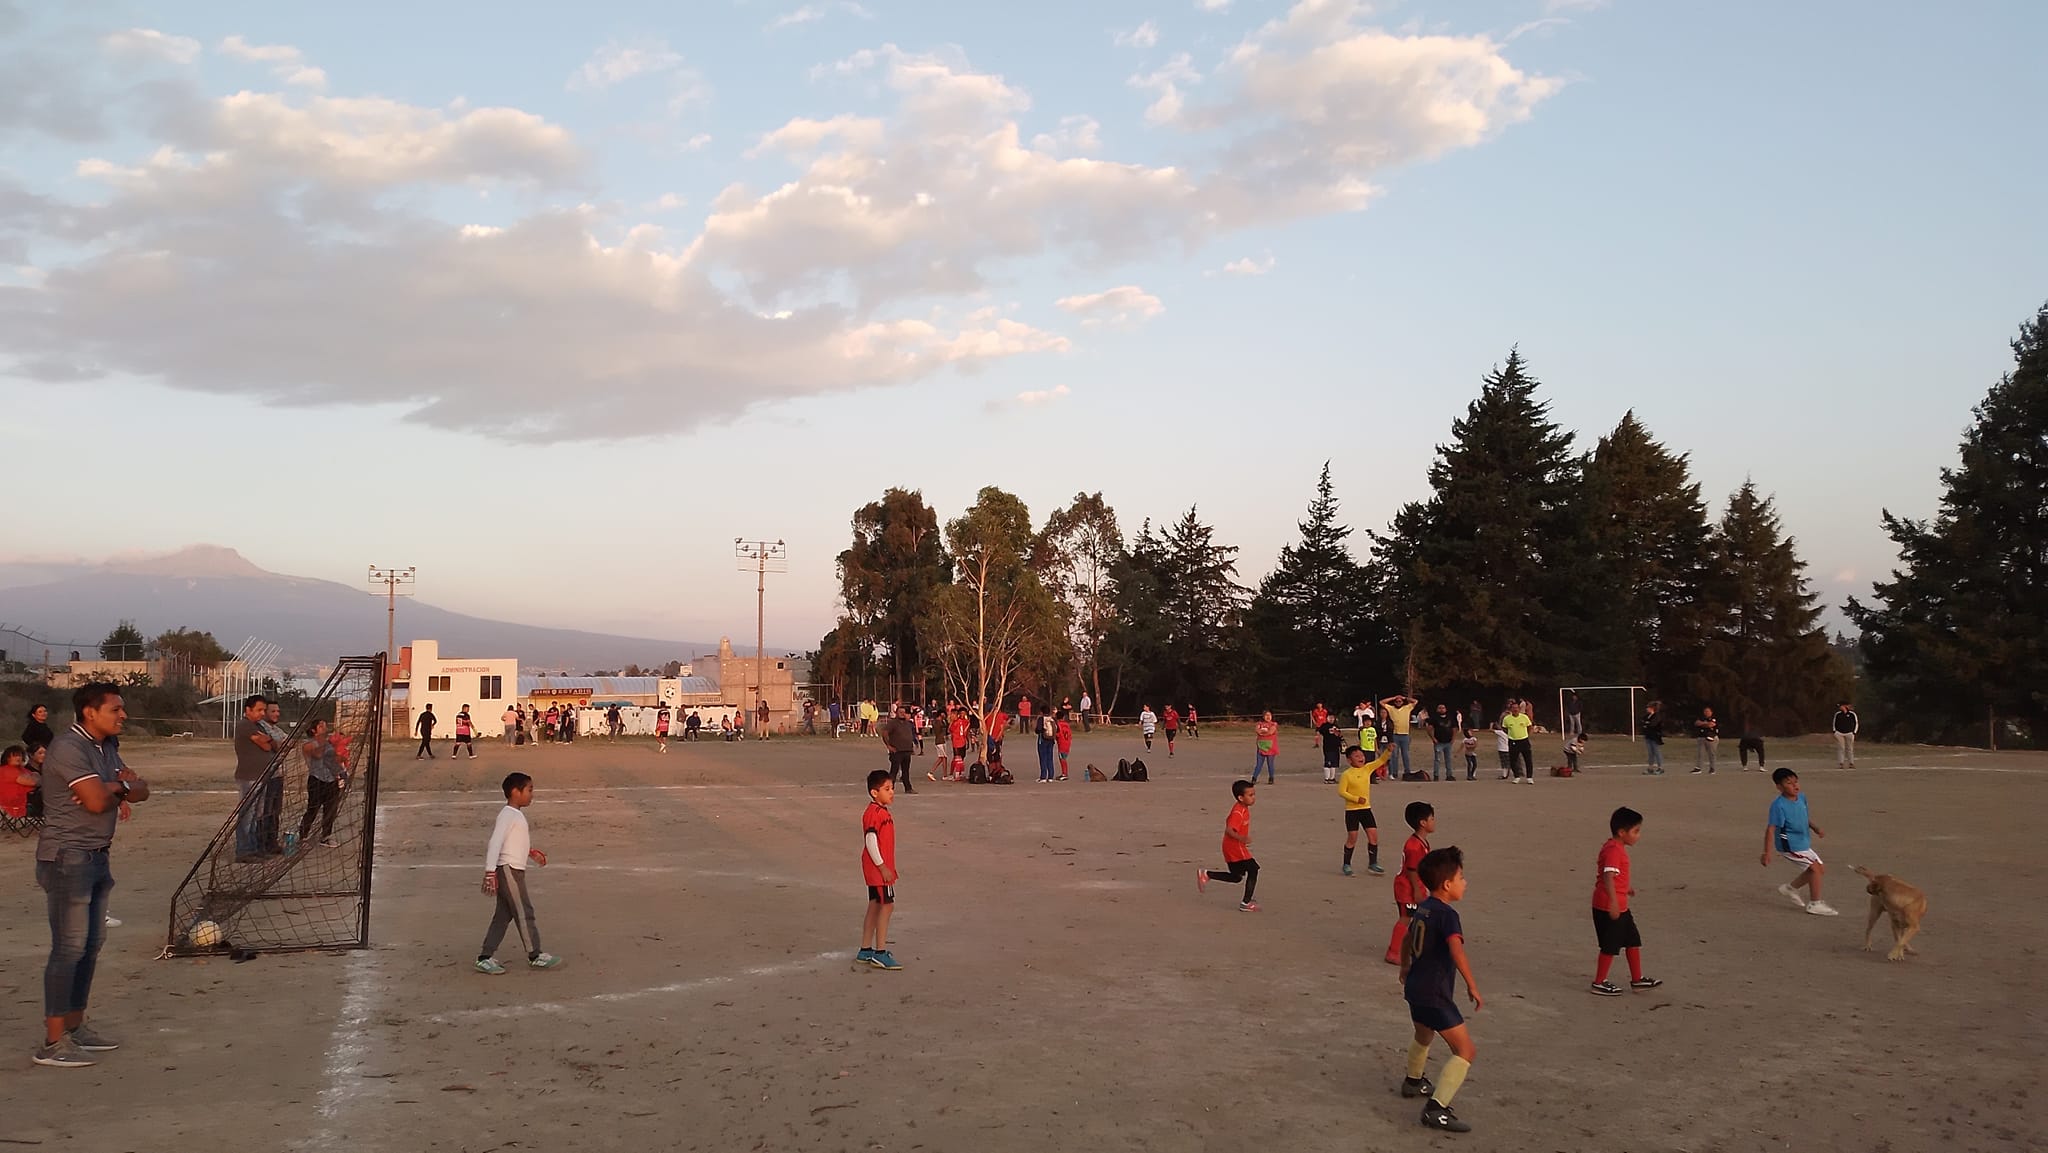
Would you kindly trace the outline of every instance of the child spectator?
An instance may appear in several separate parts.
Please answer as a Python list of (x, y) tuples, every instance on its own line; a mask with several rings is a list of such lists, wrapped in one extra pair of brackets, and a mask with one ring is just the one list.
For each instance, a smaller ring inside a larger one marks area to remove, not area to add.
[(887, 947), (887, 931), (895, 900), (893, 887), (897, 880), (894, 821), (889, 811), (894, 795), (892, 773), (887, 768), (870, 771), (867, 779), (870, 802), (862, 816), (863, 850), (861, 861), (868, 898), (860, 949), (855, 958), (856, 966), (865, 965), (889, 971), (903, 968)]
[(1147, 752), (1152, 750), (1155, 733), (1159, 720), (1150, 705), (1146, 704), (1142, 706), (1139, 719), (1143, 741)]
[(1436, 829), (1433, 805), (1417, 800), (1408, 804), (1404, 811), (1404, 818), (1413, 831), (1403, 847), (1401, 867), (1393, 886), (1397, 912), (1397, 919), (1385, 959), (1388, 964), (1401, 964), (1401, 951), (1413, 910), (1428, 892), (1419, 879), (1419, 864), (1431, 850), (1427, 837)]
[(1173, 705), (1167, 704), (1162, 719), (1162, 726), (1170, 758), (1174, 756), (1176, 740), (1181, 721), (1181, 715)]
[(1564, 736), (1564, 753), (1570, 773), (1576, 775), (1580, 770), (1579, 757), (1586, 749), (1586, 740), (1582, 733), (1567, 732)]
[(1476, 768), (1478, 761), (1476, 753), (1477, 747), (1477, 736), (1469, 721), (1464, 728), (1462, 746), (1468, 781), (1476, 780)]
[[(1415, 909), (1402, 950), (1401, 976), (1415, 1029), (1401, 1089), (1402, 1097), (1425, 1097), (1420, 1124), (1438, 1131), (1468, 1132), (1472, 1126), (1456, 1117), (1449, 1105), (1468, 1074), (1476, 1050), (1455, 1000), (1454, 976), (1462, 977), (1475, 1011), (1483, 1007), (1465, 951), (1461, 920), (1453, 905), (1463, 897), (1466, 886), (1459, 849), (1452, 847), (1431, 852), (1421, 860), (1417, 871), (1429, 894)], [(1433, 1085), (1424, 1075), (1431, 1041), (1440, 1034), (1452, 1051)]]
[(1323, 758), (1323, 774), (1325, 782), (1335, 784), (1338, 779), (1342, 746), (1342, 734), (1334, 718), (1326, 714), (1315, 729), (1320, 739)]
[(1491, 728), (1495, 736), (1501, 772), (1500, 777), (1505, 780), (1511, 779), (1511, 746), (1510, 739), (1500, 720), (1496, 720)]
[(0, 752), (0, 814), (17, 821), (26, 820), (29, 793), (32, 784), (37, 783), (37, 779), (28, 769), (25, 751), (20, 745), (13, 745)]
[(1255, 784), (1260, 768), (1264, 768), (1269, 783), (1273, 783), (1278, 746), (1278, 728), (1269, 709), (1262, 713), (1262, 719), (1255, 726), (1255, 766), (1252, 780)]
[(1254, 899), (1259, 867), (1251, 852), (1250, 809), (1255, 802), (1255, 787), (1252, 782), (1240, 779), (1233, 783), (1232, 790), (1235, 802), (1227, 818), (1222, 841), (1222, 851), (1226, 867), (1222, 870), (1197, 870), (1198, 892), (1205, 892), (1207, 883), (1212, 880), (1235, 884), (1241, 881), (1245, 884), (1244, 896), (1238, 907), (1241, 911), (1256, 912), (1261, 908)]
[(1361, 830), (1365, 832), (1368, 844), (1368, 871), (1377, 875), (1385, 873), (1378, 861), (1378, 836), (1369, 793), (1371, 782), (1388, 761), (1385, 756), (1369, 763), (1362, 748), (1355, 746), (1345, 751), (1349, 766), (1338, 781), (1339, 793), (1345, 807), (1346, 840), (1343, 855), (1342, 874), (1348, 876), (1354, 875), (1352, 864), (1354, 852)]
[(1615, 955), (1625, 953), (1631, 975), (1630, 987), (1639, 990), (1654, 989), (1663, 982), (1644, 976), (1641, 960), (1641, 939), (1632, 914), (1631, 860), (1627, 850), (1639, 841), (1644, 820), (1641, 814), (1625, 806), (1614, 811), (1610, 818), (1611, 838), (1604, 843), (1596, 857), (1596, 880), (1592, 896), (1593, 918), (1599, 950), (1595, 976), (1589, 991), (1599, 996), (1620, 996), (1623, 989), (1607, 980)]
[(1072, 729), (1067, 710), (1063, 709), (1058, 712), (1054, 727), (1054, 735), (1058, 760), (1058, 774), (1057, 779), (1063, 781), (1068, 779), (1068, 759), (1072, 745)]
[(508, 971), (494, 956), (509, 926), (516, 926), (526, 948), (529, 968), (550, 969), (559, 966), (563, 959), (543, 951), (525, 874), (528, 861), (545, 868), (547, 855), (531, 846), (529, 826), (523, 810), (532, 803), (534, 788), (531, 776), (517, 772), (506, 775), (501, 785), (507, 804), (499, 812), (487, 849), (483, 892), (496, 898), (495, 912), (474, 966), (478, 972), (496, 976)]
[[(1811, 838), (1825, 837), (1823, 830), (1811, 821), (1807, 801), (1803, 795), (1798, 775), (1788, 768), (1780, 767), (1771, 775), (1781, 794), (1771, 804), (1767, 820), (1766, 843), (1761, 862), (1767, 868), (1773, 849), (1789, 861), (1803, 866), (1803, 871), (1790, 883), (1780, 885), (1778, 891), (1813, 915), (1834, 916), (1839, 912), (1822, 900), (1823, 862), (1811, 846)], [(1801, 887), (1809, 889), (1810, 900), (1801, 898), (1796, 890)]]

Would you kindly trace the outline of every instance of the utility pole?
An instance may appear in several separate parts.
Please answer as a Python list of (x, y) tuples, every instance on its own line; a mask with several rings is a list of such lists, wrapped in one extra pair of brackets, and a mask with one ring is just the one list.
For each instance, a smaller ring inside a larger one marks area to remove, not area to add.
[[(739, 570), (753, 568), (757, 574), (757, 640), (754, 688), (755, 704), (754, 714), (758, 716), (765, 679), (765, 576), (770, 571), (782, 573), (787, 571), (787, 549), (784, 541), (748, 541), (743, 538), (735, 538), (735, 552)], [(767, 737), (766, 726), (763, 726), (762, 739)]]
[(390, 568), (371, 565), (368, 580), (371, 585), (383, 584), (387, 600), (387, 646), (385, 651), (386, 671), (382, 688), (384, 713), (387, 718), (392, 717), (391, 702), (392, 670), (398, 668), (395, 647), (395, 602), (401, 587), (406, 590), (404, 594), (410, 596), (416, 577), (416, 567)]

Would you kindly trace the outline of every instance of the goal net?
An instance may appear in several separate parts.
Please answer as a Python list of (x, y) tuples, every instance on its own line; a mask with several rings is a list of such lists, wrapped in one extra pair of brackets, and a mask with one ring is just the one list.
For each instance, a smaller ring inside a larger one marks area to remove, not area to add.
[(298, 719), (284, 718), (289, 738), (275, 753), (263, 777), (244, 795), (173, 895), (164, 955), (193, 955), (234, 951), (268, 952), (367, 947), (376, 804), (384, 709), (385, 656), (343, 658)]
[(1559, 733), (1573, 731), (1575, 720), (1579, 731), (1588, 736), (1625, 736), (1635, 741), (1642, 706), (1648, 702), (1647, 690), (1643, 686), (1607, 685), (1603, 686), (1566, 686), (1559, 689), (1558, 705)]

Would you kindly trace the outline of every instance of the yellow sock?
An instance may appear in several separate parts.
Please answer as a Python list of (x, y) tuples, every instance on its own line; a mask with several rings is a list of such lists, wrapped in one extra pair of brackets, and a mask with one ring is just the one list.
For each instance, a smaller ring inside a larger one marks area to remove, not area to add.
[(1411, 1040), (1407, 1063), (1407, 1076), (1411, 1079), (1421, 1078), (1425, 1070), (1430, 1046), (1427, 1041)]
[(1471, 1066), (1469, 1062), (1460, 1057), (1453, 1055), (1446, 1062), (1439, 1074), (1432, 1099), (1440, 1106), (1449, 1107), (1452, 1099), (1465, 1080)]

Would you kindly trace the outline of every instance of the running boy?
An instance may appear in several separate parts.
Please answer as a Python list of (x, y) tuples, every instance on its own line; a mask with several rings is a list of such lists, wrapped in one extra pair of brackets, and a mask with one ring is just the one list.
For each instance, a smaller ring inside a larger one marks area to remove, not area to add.
[(871, 801), (862, 816), (863, 850), (861, 861), (868, 898), (860, 948), (855, 959), (856, 967), (864, 965), (895, 972), (902, 968), (887, 947), (887, 931), (895, 900), (893, 887), (897, 879), (893, 819), (888, 811), (895, 795), (891, 770), (878, 769), (870, 772), (866, 781)]
[(1414, 909), (1428, 892), (1419, 879), (1419, 864), (1431, 850), (1427, 837), (1435, 830), (1434, 807), (1426, 802), (1416, 801), (1408, 804), (1404, 811), (1404, 819), (1414, 831), (1403, 846), (1401, 868), (1393, 885), (1397, 911), (1397, 919), (1385, 959), (1388, 964), (1400, 965), (1402, 947)]
[(1620, 807), (1610, 817), (1611, 836), (1600, 849), (1596, 861), (1596, 880), (1592, 897), (1593, 918), (1599, 950), (1595, 976), (1589, 991), (1600, 996), (1621, 996), (1622, 989), (1607, 979), (1615, 956), (1625, 952), (1631, 975), (1630, 988), (1641, 990), (1657, 988), (1662, 981), (1644, 976), (1641, 961), (1641, 940), (1629, 906), (1633, 895), (1629, 849), (1640, 840), (1644, 817), (1629, 807)]
[[(1401, 976), (1415, 1029), (1401, 1089), (1402, 1096), (1427, 1098), (1419, 1119), (1423, 1126), (1439, 1131), (1468, 1132), (1472, 1126), (1456, 1117), (1449, 1105), (1468, 1073), (1477, 1052), (1454, 998), (1454, 976), (1462, 977), (1475, 1011), (1483, 1007), (1466, 955), (1460, 917), (1452, 905), (1464, 896), (1466, 885), (1459, 849), (1451, 847), (1429, 853), (1419, 864), (1418, 872), (1430, 894), (1416, 908), (1402, 949)], [(1424, 1076), (1431, 1041), (1440, 1034), (1452, 1051), (1434, 1085)]]
[(1384, 869), (1378, 864), (1378, 835), (1369, 797), (1370, 783), (1387, 762), (1386, 756), (1368, 763), (1364, 749), (1354, 746), (1346, 751), (1349, 766), (1338, 780), (1339, 793), (1345, 804), (1346, 839), (1343, 854), (1342, 874), (1348, 876), (1354, 875), (1352, 860), (1361, 829), (1365, 832), (1368, 845), (1368, 871), (1376, 875), (1384, 875)]
[(563, 959), (543, 951), (525, 874), (528, 861), (541, 868), (548, 862), (544, 853), (531, 847), (529, 826), (523, 810), (532, 803), (534, 787), (531, 776), (516, 771), (503, 778), (502, 787), (507, 803), (499, 812), (487, 849), (483, 892), (496, 898), (495, 912), (474, 966), (478, 972), (496, 976), (508, 971), (494, 956), (509, 926), (516, 926), (526, 948), (529, 968), (550, 969), (559, 966)]
[(1213, 880), (1235, 884), (1241, 881), (1245, 884), (1244, 897), (1238, 907), (1241, 911), (1256, 912), (1260, 907), (1254, 899), (1259, 867), (1251, 852), (1250, 823), (1250, 808), (1255, 802), (1255, 787), (1252, 782), (1240, 779), (1233, 783), (1232, 790), (1236, 802), (1227, 818), (1222, 843), (1222, 851), (1226, 866), (1224, 870), (1197, 870), (1198, 892), (1204, 892), (1209, 881)]
[[(1779, 886), (1777, 890), (1812, 915), (1835, 916), (1839, 912), (1822, 900), (1823, 862), (1811, 846), (1811, 839), (1826, 836), (1820, 826), (1811, 822), (1806, 798), (1802, 794), (1798, 775), (1789, 768), (1781, 767), (1773, 772), (1772, 779), (1780, 794), (1770, 805), (1762, 864), (1768, 867), (1773, 849), (1789, 861), (1803, 866), (1803, 870), (1794, 881)], [(1800, 897), (1796, 890), (1801, 887), (1808, 888), (1811, 900)]]

